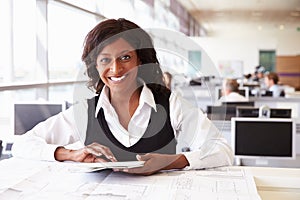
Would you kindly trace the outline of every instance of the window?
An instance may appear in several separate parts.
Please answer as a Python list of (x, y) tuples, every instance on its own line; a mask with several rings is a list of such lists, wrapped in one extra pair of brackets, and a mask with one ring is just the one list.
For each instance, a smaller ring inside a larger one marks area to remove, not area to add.
[[(0, 34), (0, 100), (1, 98), (0, 113), (0, 140), (9, 134), (13, 134), (10, 128), (11, 120), (12, 103), (15, 101), (26, 101), (42, 99), (45, 100), (65, 100), (71, 103), (74, 103), (83, 98), (93, 96), (92, 92), (88, 90), (84, 81), (88, 79), (84, 74), (85, 68), (82, 63), (81, 58), (85, 36), (98, 22), (106, 17), (111, 18), (123, 17), (134, 21), (143, 28), (155, 27), (168, 28), (175, 30), (180, 30), (180, 18), (170, 9), (172, 1), (168, 0), (149, 0), (145, 1), (126, 0), (105, 0), (93, 1), (71, 0), (28, 0), (24, 1), (18, 0), (0, 0), (0, 25), (1, 29)], [(171, 66), (180, 72), (184, 70), (185, 63), (180, 55), (185, 54), (185, 50), (178, 44), (173, 45), (173, 41), (168, 41), (162, 38), (163, 45), (169, 45), (176, 50), (175, 54), (171, 52), (157, 52), (166, 66)]]
[(83, 67), (81, 60), (81, 55), (85, 37), (89, 30), (90, 30), (95, 26), (97, 22), (97, 18), (95, 16), (81, 12), (77, 10), (71, 9), (63, 5), (55, 3), (50, 3), (48, 7), (48, 45), (49, 79), (50, 81), (59, 80), (75, 80), (79, 71), (81, 67)]
[(12, 26), (11, 19), (11, 9), (12, 1), (8, 0), (1, 0), (0, 3), (0, 24), (1, 28), (0, 35), (0, 60), (1, 58), (0, 66), (0, 83), (10, 82), (12, 78), (12, 74), (10, 68), (12, 60), (11, 56), (12, 50), (12, 37), (11, 32)]
[(260, 50), (259, 53), (259, 64), (265, 67), (266, 71), (275, 71), (276, 67), (275, 69), (276, 59), (276, 55), (275, 50)]
[(0, 83), (9, 84), (13, 82), (30, 82), (33, 80), (37, 80), (40, 76), (41, 71), (36, 69), (36, 0), (19, 1), (15, 1), (3, 0), (0, 3), (0, 24), (1, 28), (0, 37), (0, 48), (1, 62)]
[(12, 48), (13, 48), (13, 82), (30, 82), (33, 80), (42, 82), (45, 81), (46, 76), (42, 76), (43, 70), (37, 68), (36, 61), (36, 0), (29, 0), (27, 1), (14, 1), (13, 6), (13, 44)]

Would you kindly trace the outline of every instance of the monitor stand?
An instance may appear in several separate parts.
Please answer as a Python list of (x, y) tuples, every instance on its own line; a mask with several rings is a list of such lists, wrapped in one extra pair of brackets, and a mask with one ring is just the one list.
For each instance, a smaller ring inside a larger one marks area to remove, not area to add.
[(266, 166), (270, 163), (269, 162), (267, 159), (259, 158), (255, 160), (255, 165), (260, 166)]
[[(253, 160), (255, 159), (250, 159), (252, 164), (249, 165), (260, 166), (268, 166), (269, 162), (269, 160), (264, 158), (256, 158), (258, 159)], [(243, 166), (242, 158), (234, 158), (234, 165), (237, 166)], [(248, 165), (247, 162), (246, 165)]]
[(241, 164), (241, 158), (235, 158), (234, 163), (234, 165), (239, 166), (241, 166), (242, 162)]

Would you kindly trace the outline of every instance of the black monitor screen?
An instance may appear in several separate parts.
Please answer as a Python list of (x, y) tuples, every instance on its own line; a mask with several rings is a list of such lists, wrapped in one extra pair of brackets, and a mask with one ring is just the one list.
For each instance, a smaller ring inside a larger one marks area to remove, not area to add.
[(259, 108), (243, 107), (237, 107), (236, 112), (237, 110), (237, 115), (235, 116), (240, 117), (259, 117)]
[(206, 110), (208, 118), (212, 120), (231, 120), (232, 117), (236, 117), (237, 113), (237, 109), (239, 106), (248, 107), (252, 107), (254, 106), (254, 102), (252, 101), (249, 101), (245, 102), (222, 102), (222, 105), (218, 106), (207, 105), (207, 110)]
[(208, 105), (207, 108), (207, 117), (211, 120), (231, 120), (231, 118), (236, 116), (236, 107), (232, 106), (212, 106)]
[(290, 121), (235, 121), (235, 155), (248, 156), (257, 156), (280, 157), (293, 157), (293, 123)]
[(291, 118), (292, 116), (292, 109), (276, 108), (272, 108), (271, 110), (270, 117), (275, 118)]
[[(247, 98), (248, 98), (249, 95), (248, 94), (249, 90), (241, 88), (238, 90), (238, 92), (239, 94)], [(219, 99), (223, 96), (222, 93), (222, 88), (217, 88), (218, 92), (217, 95), (217, 99)]]
[[(259, 108), (243, 107), (237, 107), (237, 117), (259, 117)], [(276, 108), (271, 108), (270, 111), (270, 117), (273, 118), (291, 118), (292, 116), (292, 109)]]
[(254, 101), (240, 101), (234, 102), (230, 101), (232, 102), (222, 102), (222, 105), (229, 106), (247, 106), (254, 107), (255, 103)]
[(16, 135), (20, 135), (32, 129), (34, 126), (52, 116), (57, 114), (63, 110), (63, 105), (61, 104), (29, 104), (23, 103), (25, 104), (19, 103), (21, 104), (15, 104), (14, 107), (14, 134)]

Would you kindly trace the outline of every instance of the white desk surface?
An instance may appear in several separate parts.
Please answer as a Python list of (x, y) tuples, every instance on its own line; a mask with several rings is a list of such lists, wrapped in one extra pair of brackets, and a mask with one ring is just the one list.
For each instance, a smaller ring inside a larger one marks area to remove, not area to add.
[(281, 168), (259, 167), (246, 167), (251, 169), (256, 185), (259, 194), (263, 200), (300, 200), (300, 168)]
[[(65, 184), (77, 182), (82, 184), (88, 182), (96, 182), (100, 183), (111, 171), (107, 170), (102, 171), (99, 173), (65, 173), (61, 170), (63, 165), (58, 165), (52, 162), (31, 161), (13, 158), (0, 161), (0, 199), (12, 199), (17, 191), (5, 192), (5, 188), (21, 183), (26, 185), (20, 185), (24, 190), (24, 187), (28, 188), (28, 192), (33, 191), (33, 186), (32, 181), (37, 180), (39, 183), (39, 187), (43, 188), (43, 184), (47, 184), (48, 180), (53, 178), (60, 182), (65, 182)], [(252, 172), (258, 193), (262, 200), (300, 200), (300, 169), (290, 168), (280, 168), (258, 167), (247, 167), (233, 166), (229, 168), (243, 168), (248, 169)], [(61, 185), (53, 191), (54, 196), (57, 192), (59, 198), (59, 191), (63, 191), (65, 189)], [(55, 171), (56, 177), (53, 176), (53, 171)], [(28, 177), (31, 178), (26, 181)]]

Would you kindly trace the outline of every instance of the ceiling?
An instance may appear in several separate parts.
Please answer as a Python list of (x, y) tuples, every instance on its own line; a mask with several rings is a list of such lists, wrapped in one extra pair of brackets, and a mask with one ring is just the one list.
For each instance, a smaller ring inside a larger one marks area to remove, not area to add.
[(178, 0), (203, 27), (206, 31), (207, 35), (221, 35), (225, 33), (236, 31), (289, 31), (300, 32), (300, 0)]

